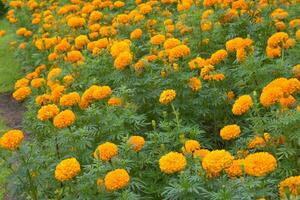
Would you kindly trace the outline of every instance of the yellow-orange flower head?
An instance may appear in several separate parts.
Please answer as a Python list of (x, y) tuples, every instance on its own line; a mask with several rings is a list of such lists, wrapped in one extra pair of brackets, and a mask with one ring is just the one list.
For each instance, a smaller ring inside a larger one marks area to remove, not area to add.
[(143, 137), (139, 136), (132, 136), (130, 137), (128, 142), (130, 146), (131, 146), (134, 151), (140, 151), (143, 147), (145, 143), (145, 139)]
[(161, 171), (167, 174), (172, 174), (183, 170), (187, 164), (185, 156), (183, 154), (175, 152), (171, 152), (161, 157), (159, 161), (159, 166)]
[(275, 170), (277, 166), (277, 162), (274, 156), (269, 153), (265, 152), (258, 152), (260, 153), (256, 153), (248, 155), (245, 159), (244, 165), (245, 167), (245, 171), (248, 175), (260, 177), (260, 176), (264, 176), (271, 172)]
[(167, 89), (169, 90), (164, 90), (160, 95), (159, 101), (160, 103), (165, 105), (170, 103), (175, 99), (176, 95), (176, 94), (175, 90), (171, 89)]
[(110, 142), (106, 142), (98, 146), (94, 153), (94, 157), (101, 160), (106, 161), (110, 160), (110, 159), (118, 154), (118, 149), (117, 145), (114, 144)]
[(31, 93), (31, 89), (28, 87), (22, 87), (18, 89), (13, 93), (13, 98), (17, 101), (22, 101), (28, 97)]
[(228, 175), (228, 176), (232, 178), (234, 177), (238, 177), (243, 175), (242, 166), (243, 168), (244, 159), (236, 159), (238, 160), (234, 160), (229, 168), (225, 169), (225, 171)]
[(222, 171), (223, 170), (231, 166), (232, 162), (233, 162), (234, 158), (228, 151), (224, 150), (214, 150), (209, 153), (204, 157), (202, 162), (202, 166), (207, 173), (209, 177), (214, 177), (219, 175)]
[(63, 182), (71, 179), (79, 174), (81, 170), (80, 165), (76, 158), (69, 158), (62, 161), (56, 166), (55, 173), (55, 177), (58, 181)]
[(193, 153), (198, 150), (200, 150), (201, 145), (200, 144), (198, 141), (194, 140), (187, 140), (186, 142), (185, 140), (184, 148), (184, 152), (189, 153)]
[(23, 140), (24, 139), (24, 135), (22, 131), (18, 130), (11, 130), (7, 132), (1, 137), (0, 138), (0, 147), (7, 150), (13, 150), (17, 149)]
[(44, 121), (51, 119), (56, 116), (59, 112), (59, 108), (54, 104), (51, 104), (43, 106), (39, 109), (37, 117), (39, 120)]
[(231, 125), (228, 125), (224, 127), (220, 130), (220, 136), (221, 136), (223, 140), (229, 140), (237, 138), (240, 135), (241, 131), (239, 126), (235, 124)]
[(300, 176), (291, 176), (280, 182), (278, 186), (280, 195), (283, 199), (288, 199), (286, 194), (287, 192), (289, 196), (290, 194), (290, 199), (294, 199), (296, 200), (300, 195)]
[(66, 110), (59, 113), (59, 114), (54, 117), (53, 122), (53, 123), (55, 127), (60, 129), (65, 128), (73, 124), (76, 118), (75, 114), (70, 110)]
[(232, 108), (232, 113), (235, 115), (241, 115), (245, 113), (253, 106), (253, 102), (251, 96), (249, 95), (242, 95), (244, 96), (240, 96), (235, 102)]
[(111, 171), (107, 173), (104, 179), (104, 182), (105, 186), (108, 191), (115, 191), (121, 189), (125, 187), (129, 184), (130, 178), (130, 177), (126, 170), (122, 169), (117, 169), (112, 171)]

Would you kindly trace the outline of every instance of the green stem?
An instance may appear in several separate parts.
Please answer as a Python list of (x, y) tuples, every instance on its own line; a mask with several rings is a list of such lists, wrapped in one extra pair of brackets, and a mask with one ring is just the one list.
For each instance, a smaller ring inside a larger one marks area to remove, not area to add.
[(27, 163), (23, 155), (20, 152), (20, 157), (26, 167), (26, 172), (28, 177), (31, 193), (32, 191), (32, 199), (34, 200), (38, 200), (37, 191), (33, 183), (32, 176), (31, 178), (30, 172), (27, 166)]
[(171, 108), (172, 106), (173, 113), (175, 116), (175, 118), (178, 132), (180, 129), (179, 114), (179, 112), (175, 110), (175, 108), (172, 102), (171, 104)]

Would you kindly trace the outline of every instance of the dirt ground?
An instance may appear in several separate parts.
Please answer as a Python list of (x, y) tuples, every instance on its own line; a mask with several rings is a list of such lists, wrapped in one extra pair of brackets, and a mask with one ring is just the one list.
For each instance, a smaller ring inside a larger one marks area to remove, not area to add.
[(24, 104), (17, 102), (12, 98), (11, 93), (2, 93), (4, 94), (0, 94), (0, 115), (3, 119), (7, 126), (14, 129), (21, 129), (22, 121), (22, 117), (25, 110)]

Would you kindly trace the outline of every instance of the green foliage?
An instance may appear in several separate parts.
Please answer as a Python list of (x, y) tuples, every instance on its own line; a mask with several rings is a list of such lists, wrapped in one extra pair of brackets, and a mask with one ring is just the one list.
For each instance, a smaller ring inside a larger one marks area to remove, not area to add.
[[(108, 106), (107, 99), (93, 102), (87, 109), (81, 109), (77, 106), (70, 108), (76, 115), (76, 121), (72, 126), (62, 129), (56, 129), (51, 121), (39, 121), (36, 116), (40, 107), (34, 100), (38, 95), (50, 93), (50, 88), (45, 85), (38, 89), (32, 88), (32, 93), (27, 102), (27, 111), (24, 117), (24, 131), (30, 135), (30, 139), (24, 142), (15, 153), (0, 152), (8, 159), (5, 164), (13, 167), (14, 172), (11, 177), (10, 192), (20, 199), (161, 199), (174, 200), (178, 199), (229, 200), (249, 200), (261, 198), (272, 199), (279, 199), (278, 190), (278, 183), (289, 176), (300, 174), (299, 148), (300, 144), (300, 112), (296, 110), (296, 104), (285, 112), (278, 104), (266, 109), (261, 105), (259, 97), (263, 88), (274, 79), (281, 77), (292, 78), (292, 67), (299, 62), (300, 46), (298, 40), (294, 48), (285, 50), (280, 58), (272, 59), (266, 57), (265, 50), (268, 38), (277, 30), (269, 16), (276, 7), (272, 5), (259, 13), (265, 20), (259, 24), (255, 22), (255, 17), (246, 13), (236, 20), (221, 24), (227, 9), (215, 9), (215, 13), (209, 18), (214, 24), (214, 28), (208, 32), (201, 31), (198, 24), (204, 9), (194, 5), (190, 10), (171, 16), (173, 21), (182, 21), (188, 26), (193, 26), (193, 32), (183, 35), (177, 29), (172, 36), (186, 42), (191, 51), (190, 55), (177, 61), (180, 70), (174, 70), (171, 64), (159, 59), (152, 62), (146, 62), (141, 74), (129, 67), (122, 71), (114, 70), (113, 59), (107, 49), (103, 49), (99, 55), (94, 56), (86, 49), (82, 50), (85, 60), (83, 65), (73, 65), (60, 59), (55, 64), (47, 59), (52, 50), (38, 51), (30, 38), (18, 37), (18, 42), (28, 42), (26, 50), (17, 50), (16, 55), (23, 60), (22, 65), (26, 72), (32, 72), (37, 65), (44, 64), (48, 67), (39, 75), (46, 80), (50, 69), (57, 64), (63, 72), (54, 80), (63, 84), (63, 76), (70, 74), (79, 74), (74, 82), (66, 89), (65, 93), (76, 92), (82, 94), (92, 85), (109, 85), (113, 90), (113, 96), (122, 98), (124, 105), (120, 107)], [(171, 151), (181, 152), (184, 142), (189, 139), (201, 142), (201, 148), (212, 150), (225, 149), (237, 158), (242, 157), (239, 152), (246, 150), (250, 153), (264, 151), (275, 155), (278, 165), (275, 171), (263, 177), (252, 177), (245, 174), (238, 178), (233, 179), (222, 173), (219, 177), (209, 178), (202, 167), (200, 158), (195, 158), (191, 155), (186, 154), (187, 164), (185, 170), (175, 174), (169, 175), (162, 173), (159, 168), (159, 158)], [(188, 83), (190, 77), (199, 77), (199, 71), (189, 69), (188, 64), (190, 60), (199, 56), (207, 58), (219, 49), (224, 49), (226, 41), (236, 37), (251, 38), (253, 42), (254, 53), (241, 62), (237, 61), (234, 54), (230, 53), (224, 62), (216, 64), (216, 73), (223, 73), (226, 78), (222, 81), (213, 81), (202, 80), (202, 89), (198, 92), (193, 92)], [(113, 192), (107, 192), (103, 185), (97, 185), (97, 179), (103, 179), (108, 172), (118, 168), (126, 169), (130, 176), (130, 183), (126, 188)], [(81, 173), (71, 180), (61, 183), (55, 179), (54, 174), (57, 164), (62, 160), (74, 156), (81, 164)], [(114, 39), (121, 40), (129, 37), (130, 32), (136, 28), (145, 28), (146, 20), (154, 18), (159, 22), (155, 31), (165, 33), (163, 22), (166, 18), (160, 15), (161, 10), (154, 10), (144, 20), (130, 26), (124, 25), (117, 26), (119, 33)], [(253, 98), (253, 107), (242, 116), (233, 116), (231, 109), (234, 101), (227, 98), (228, 91), (233, 91), (237, 96), (248, 94)], [(94, 160), (93, 153), (98, 145), (108, 141), (118, 144), (118, 155), (109, 161)], [(134, 63), (151, 52), (153, 47), (149, 42), (150, 34), (145, 32), (141, 40), (132, 41), (131, 50), (134, 54)], [(36, 38), (42, 37), (41, 28), (31, 24), (31, 11), (23, 6), (16, 13), (19, 27), (24, 27), (34, 32)], [(64, 23), (59, 28), (48, 31), (49, 35), (63, 38), (72, 35), (89, 34), (88, 28), (71, 29)], [(238, 124), (242, 131), (241, 136), (233, 141), (222, 140), (219, 133), (221, 128), (229, 124)], [(115, 16), (135, 7), (134, 1), (127, 1), (126, 8), (116, 9), (103, 9), (104, 18), (101, 25), (109, 25)], [(257, 135), (261, 136), (266, 132), (270, 133), (272, 139), (268, 145), (254, 149), (248, 148), (248, 143)], [(140, 135), (146, 139), (146, 143), (140, 152), (134, 152), (128, 144), (128, 138), (133, 135)], [(160, 105), (159, 100), (160, 93), (166, 89), (175, 89), (177, 96), (170, 105)], [(290, 12), (286, 23), (297, 17), (298, 4), (288, 7), (282, 6)], [(166, 8), (177, 14), (175, 5), (162, 5), (162, 10)], [(209, 40), (207, 46), (201, 43), (204, 38)], [(295, 31), (288, 28), (289, 35), (293, 36)], [(166, 72), (167, 77), (160, 76), (162, 71)], [(54, 12), (54, 18), (62, 19)], [(62, 111), (67, 108), (58, 105)], [(68, 1), (60, 1), (63, 6)], [(299, 100), (299, 93), (294, 97)]]

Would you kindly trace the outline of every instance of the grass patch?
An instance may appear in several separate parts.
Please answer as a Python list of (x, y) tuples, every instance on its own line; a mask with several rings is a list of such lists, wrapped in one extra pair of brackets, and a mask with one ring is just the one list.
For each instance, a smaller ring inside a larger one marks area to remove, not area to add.
[[(4, 198), (5, 188), (7, 179), (8, 175), (9, 177), (10, 171), (7, 167), (7, 166), (1, 158), (0, 159), (0, 170), (1, 168), (0, 173), (0, 200), (3, 200)], [(3, 120), (0, 117), (0, 131), (1, 135), (5, 130), (6, 132), (7, 128)]]
[[(14, 32), (10, 29), (10, 25), (4, 18), (0, 18), (0, 30), (5, 30), (7, 34), (3, 37), (0, 37), (0, 93), (7, 92), (13, 90), (15, 80), (17, 80), (20, 76), (20, 67), (14, 56), (14, 51), (10, 48), (9, 43), (14, 40)], [(5, 188), (7, 181), (7, 177), (9, 176), (10, 172), (6, 165), (4, 161), (0, 158), (0, 200), (4, 200)], [(8, 129), (4, 122), (0, 116), (0, 136)]]
[(13, 90), (14, 84), (14, 83), (20, 76), (20, 67), (15, 57), (14, 56), (14, 50), (10, 47), (9, 43), (14, 40), (15, 34), (10, 28), (10, 24), (4, 18), (0, 18), (0, 30), (4, 30), (6, 31), (6, 35), (4, 37), (0, 37), (0, 93), (7, 92)]

